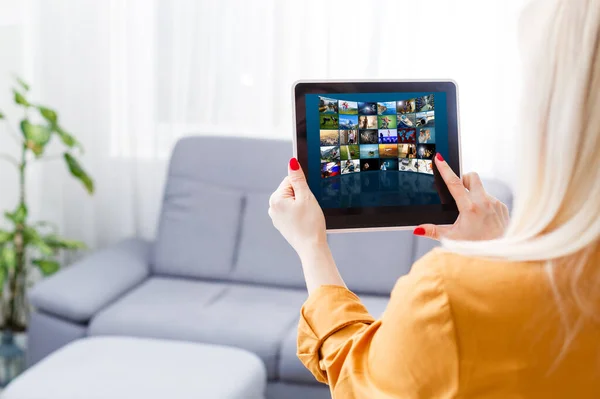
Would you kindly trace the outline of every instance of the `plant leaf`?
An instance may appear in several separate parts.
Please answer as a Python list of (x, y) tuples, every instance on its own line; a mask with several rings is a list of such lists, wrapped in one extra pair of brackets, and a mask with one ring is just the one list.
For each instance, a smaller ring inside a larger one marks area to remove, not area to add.
[(5, 267), (6, 269), (11, 270), (15, 267), (16, 263), (16, 253), (13, 247), (5, 246), (1, 248), (0, 249), (0, 264), (2, 264), (3, 268)]
[(60, 266), (58, 262), (54, 260), (44, 259), (35, 259), (31, 261), (34, 264), (38, 267), (44, 276), (49, 276), (57, 272), (60, 268)]
[(4, 119), (5, 118), (4, 114), (0, 111), (0, 120)]
[(11, 213), (9, 212), (5, 212), (5, 216), (14, 223), (17, 224), (23, 223), (27, 217), (28, 213), (28, 210), (26, 205), (24, 204), (20, 204), (15, 211)]
[(43, 238), (47, 245), (54, 249), (68, 249), (70, 250), (85, 249), (86, 247), (85, 243), (79, 241), (66, 239), (53, 234), (46, 236)]
[(51, 137), (52, 130), (48, 126), (31, 124), (28, 120), (24, 119), (21, 123), (21, 129), (26, 140), (26, 147), (33, 151), (36, 156), (40, 156), (44, 150), (44, 146), (47, 144)]
[(25, 106), (25, 107), (29, 107), (30, 105), (29, 103), (24, 96), (24, 95), (15, 89), (13, 89), (14, 97), (14, 102), (17, 104)]
[(89, 194), (93, 194), (94, 190), (94, 185), (93, 181), (80, 165), (78, 161), (69, 153), (65, 153), (64, 156), (66, 162), (71, 174), (75, 177), (82, 182)]
[(12, 240), (13, 238), (13, 234), (9, 232), (2, 230), (0, 230), (0, 244), (2, 244)]
[(21, 87), (26, 91), (28, 91), (30, 90), (30, 86), (22, 79), (20, 77), (16, 77), (16, 80)]
[(39, 250), (42, 255), (49, 256), (54, 255), (54, 249), (47, 244), (42, 238), (37, 231), (37, 230), (29, 226), (25, 227), (25, 237), (27, 244), (36, 248)]
[(52, 124), (56, 124), (58, 117), (57, 112), (49, 108), (42, 106), (37, 106), (37, 108), (42, 116), (43, 116), (45, 120), (46, 120)]
[(65, 131), (60, 127), (55, 125), (54, 130), (59, 136), (64, 144), (70, 148), (72, 148), (76, 146), (80, 148), (80, 150), (83, 150), (83, 148), (79, 142), (75, 139), (75, 137)]

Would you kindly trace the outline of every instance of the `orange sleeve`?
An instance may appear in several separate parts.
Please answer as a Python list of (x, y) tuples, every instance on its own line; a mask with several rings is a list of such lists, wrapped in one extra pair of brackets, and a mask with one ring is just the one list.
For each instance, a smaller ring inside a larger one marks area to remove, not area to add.
[(451, 398), (458, 393), (458, 352), (448, 296), (443, 289), (443, 280), (437, 269), (440, 253), (436, 250), (417, 262), (409, 274), (399, 279), (393, 291), (387, 308), (382, 318), (375, 322), (357, 296), (345, 288), (337, 286), (322, 286), (312, 293), (302, 308), (298, 331), (298, 357), (319, 381), (329, 384), (334, 397), (349, 398), (382, 398), (395, 397), (418, 398)]

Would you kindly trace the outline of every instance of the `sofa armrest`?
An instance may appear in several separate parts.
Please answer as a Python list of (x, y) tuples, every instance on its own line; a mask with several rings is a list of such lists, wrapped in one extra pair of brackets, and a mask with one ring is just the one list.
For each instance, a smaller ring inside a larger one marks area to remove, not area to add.
[(50, 314), (79, 323), (84, 323), (88, 321), (101, 309), (146, 279), (149, 273), (149, 260), (151, 243), (140, 239), (128, 239), (106, 249), (97, 252), (61, 271), (55, 275), (36, 284), (29, 293), (29, 298), (33, 306), (42, 312)]

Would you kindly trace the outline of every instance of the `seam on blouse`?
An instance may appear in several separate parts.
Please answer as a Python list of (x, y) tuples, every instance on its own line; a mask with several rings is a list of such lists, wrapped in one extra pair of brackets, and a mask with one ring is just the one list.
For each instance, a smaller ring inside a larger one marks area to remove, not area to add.
[(445, 258), (440, 268), (440, 270), (436, 274), (438, 278), (442, 292), (446, 299), (451, 324), (454, 334), (455, 343), (456, 347), (457, 367), (457, 387), (456, 398), (461, 398), (460, 373), (460, 351), (459, 344), (458, 333), (454, 319), (454, 314), (451, 302), (450, 297), (446, 288), (446, 280), (444, 272), (444, 268), (446, 265)]
[[(317, 336), (317, 343), (315, 346), (313, 351), (307, 354), (312, 357), (316, 357), (318, 365), (321, 361), (320, 354), (320, 350), (325, 340), (335, 333), (348, 326), (359, 323), (363, 323), (369, 325), (375, 321), (371, 319), (367, 320), (363, 320), (359, 319), (357, 320), (352, 320), (341, 324), (337, 327), (331, 330), (331, 332), (325, 335), (325, 336), (319, 340)], [(326, 371), (321, 369), (319, 364), (319, 369), (322, 375), (327, 382), (328, 378)]]
[(375, 321), (372, 319), (355, 319), (357, 320), (353, 320), (347, 321), (333, 328), (329, 333), (324, 335), (323, 338), (319, 339), (318, 342), (318, 347), (317, 352), (323, 344), (325, 340), (329, 338), (332, 335), (346, 327), (355, 324), (359, 323), (363, 323), (369, 325), (373, 323)]

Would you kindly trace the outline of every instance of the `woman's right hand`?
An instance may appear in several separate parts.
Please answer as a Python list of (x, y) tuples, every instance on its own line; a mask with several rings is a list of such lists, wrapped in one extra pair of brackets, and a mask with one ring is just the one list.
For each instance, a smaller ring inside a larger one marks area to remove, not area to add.
[(507, 206), (497, 199), (486, 192), (480, 178), (477, 173), (467, 173), (462, 179), (458, 177), (438, 152), (434, 160), (441, 176), (446, 184), (457, 205), (460, 214), (452, 226), (439, 226), (432, 224), (423, 224), (414, 229), (414, 234), (437, 240), (443, 237), (455, 240), (473, 241), (482, 240), (489, 240), (501, 237), (504, 233), (509, 221), (509, 212)]

